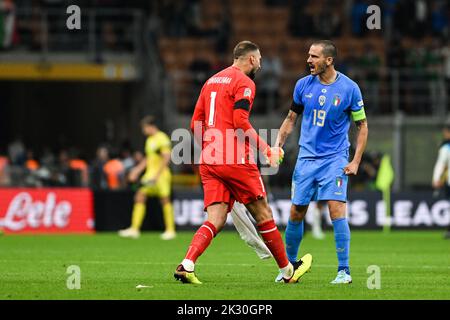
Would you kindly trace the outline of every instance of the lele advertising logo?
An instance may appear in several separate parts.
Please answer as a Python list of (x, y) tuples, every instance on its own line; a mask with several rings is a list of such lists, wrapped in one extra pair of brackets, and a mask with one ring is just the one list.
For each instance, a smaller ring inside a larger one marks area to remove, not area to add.
[(93, 197), (92, 192), (88, 189), (0, 189), (0, 228), (6, 233), (90, 233), (94, 232), (93, 208)]

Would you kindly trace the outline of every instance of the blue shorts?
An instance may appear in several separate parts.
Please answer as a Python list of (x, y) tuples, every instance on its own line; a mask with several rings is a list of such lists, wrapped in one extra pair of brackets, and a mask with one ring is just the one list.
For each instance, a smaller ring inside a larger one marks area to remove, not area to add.
[(334, 200), (346, 202), (347, 198), (347, 192), (348, 176), (344, 174), (344, 169), (348, 162), (348, 151), (346, 150), (330, 157), (314, 159), (302, 158), (298, 158), (293, 174), (291, 192), (291, 200), (294, 205), (308, 205), (310, 201), (325, 200)]

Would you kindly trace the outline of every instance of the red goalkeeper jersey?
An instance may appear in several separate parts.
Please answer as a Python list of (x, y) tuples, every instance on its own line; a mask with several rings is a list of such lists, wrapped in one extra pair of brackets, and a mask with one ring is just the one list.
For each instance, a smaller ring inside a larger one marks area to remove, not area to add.
[[(253, 152), (250, 146), (248, 136), (244, 139), (238, 139), (236, 135), (237, 123), (235, 110), (240, 108), (240, 104), (235, 102), (243, 102), (240, 117), (247, 121), (250, 112), (252, 107), (255, 95), (255, 85), (253, 81), (238, 68), (234, 66), (230, 66), (214, 75), (206, 81), (202, 89), (195, 108), (191, 123), (191, 129), (198, 133), (203, 132), (202, 149), (200, 163), (209, 165), (228, 164), (242, 164), (255, 163)], [(253, 131), (253, 137), (259, 142), (258, 138), (255, 134), (253, 129), (248, 123), (248, 126), (242, 126), (243, 132), (249, 127)], [(199, 137), (196, 137), (197, 142)]]

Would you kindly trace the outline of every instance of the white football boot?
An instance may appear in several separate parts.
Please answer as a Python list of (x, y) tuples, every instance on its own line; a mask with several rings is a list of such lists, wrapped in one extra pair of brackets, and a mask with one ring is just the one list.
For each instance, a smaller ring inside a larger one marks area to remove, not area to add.
[(336, 278), (332, 281), (329, 283), (334, 284), (348, 284), (352, 283), (352, 279), (350, 275), (345, 272), (345, 270), (340, 270), (337, 274)]

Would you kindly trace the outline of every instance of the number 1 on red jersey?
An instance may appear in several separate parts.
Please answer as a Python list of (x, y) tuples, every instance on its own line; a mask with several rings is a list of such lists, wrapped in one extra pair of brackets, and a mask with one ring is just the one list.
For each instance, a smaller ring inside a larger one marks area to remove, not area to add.
[(210, 95), (210, 106), (208, 122), (208, 126), (214, 126), (215, 105), (215, 101), (217, 93), (218, 92), (212, 91)]

